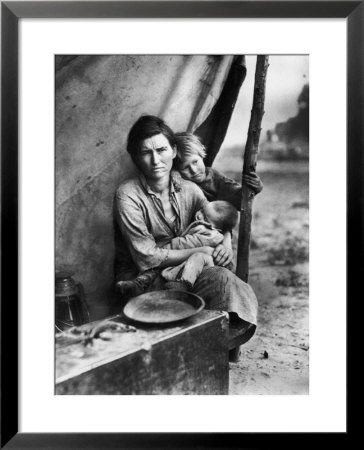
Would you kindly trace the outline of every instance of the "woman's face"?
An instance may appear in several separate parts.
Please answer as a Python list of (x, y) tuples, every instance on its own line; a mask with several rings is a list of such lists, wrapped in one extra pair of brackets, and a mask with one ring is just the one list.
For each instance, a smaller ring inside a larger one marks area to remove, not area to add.
[(181, 174), (183, 178), (194, 182), (198, 184), (204, 181), (206, 177), (206, 169), (202, 158), (197, 154), (191, 154), (183, 157), (180, 164), (178, 169)]
[(156, 181), (170, 175), (169, 174), (173, 164), (173, 160), (176, 155), (176, 149), (172, 148), (167, 138), (162, 134), (158, 134), (143, 141), (140, 147), (138, 158), (138, 166), (145, 176), (148, 179)]

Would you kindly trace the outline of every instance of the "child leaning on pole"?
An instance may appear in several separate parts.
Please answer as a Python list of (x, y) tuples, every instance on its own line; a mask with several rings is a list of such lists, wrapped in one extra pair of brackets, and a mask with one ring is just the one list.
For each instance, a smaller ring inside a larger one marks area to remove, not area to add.
[[(204, 161), (206, 154), (206, 149), (198, 137), (192, 133), (186, 132), (176, 133), (177, 154), (174, 162), (174, 166), (180, 173), (182, 177), (197, 184), (203, 192), (209, 202), (219, 200), (230, 202), (240, 212), (242, 188), (241, 184), (227, 177), (223, 174), (215, 169), (205, 166)], [(231, 239), (231, 234), (227, 233), (224, 237), (223, 243), (217, 246), (213, 252), (213, 256), (215, 263), (220, 264), (224, 258), (224, 265), (230, 264), (233, 258)], [(249, 186), (255, 195), (262, 191), (263, 185), (258, 175), (254, 172), (250, 172), (249, 174), (243, 175), (243, 182)], [(229, 249), (229, 256), (226, 258), (226, 249)]]
[[(206, 149), (198, 137), (191, 133), (184, 132), (180, 133), (176, 133), (177, 155), (174, 161), (174, 167), (181, 173), (182, 177), (195, 183), (200, 187), (208, 201), (223, 200), (233, 204), (238, 211), (240, 209), (242, 186), (215, 169), (205, 166), (204, 161), (206, 154)], [(256, 195), (263, 190), (263, 185), (258, 175), (254, 172), (251, 172), (243, 176), (243, 182), (247, 184)]]

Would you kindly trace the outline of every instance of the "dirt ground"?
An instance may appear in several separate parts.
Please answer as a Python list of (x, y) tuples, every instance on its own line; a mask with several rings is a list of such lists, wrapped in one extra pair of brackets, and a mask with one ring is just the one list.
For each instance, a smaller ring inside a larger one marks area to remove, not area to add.
[[(238, 363), (230, 363), (230, 394), (270, 394), (274, 395), (289, 394), (309, 394), (309, 326), (308, 322), (309, 308), (308, 258), (309, 210), (309, 179), (307, 162), (291, 163), (270, 163), (262, 161), (258, 165), (258, 172), (264, 184), (264, 191), (254, 199), (249, 282), (257, 295), (259, 306), (258, 325), (256, 335), (242, 347), (242, 354)], [(229, 176), (240, 180), (240, 174), (230, 171), (228, 160), (222, 170)], [(237, 240), (237, 232), (234, 237), (235, 247)]]

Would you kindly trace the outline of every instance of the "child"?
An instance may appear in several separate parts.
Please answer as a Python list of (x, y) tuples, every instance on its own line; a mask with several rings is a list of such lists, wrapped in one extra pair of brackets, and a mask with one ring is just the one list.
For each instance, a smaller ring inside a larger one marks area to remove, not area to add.
[[(190, 224), (182, 234), (181, 237), (191, 234), (200, 233), (201, 229), (208, 229), (214, 231), (214, 241), (218, 244), (222, 242), (226, 239), (226, 235), (230, 236), (232, 230), (236, 225), (238, 218), (238, 214), (234, 206), (227, 202), (223, 201), (216, 201), (214, 202), (206, 203), (205, 207), (197, 212), (195, 216), (195, 221)], [(214, 266), (212, 256), (202, 252), (198, 252), (179, 265), (166, 268), (161, 272), (162, 277), (168, 282), (163, 286), (167, 289), (171, 289), (190, 290), (198, 277), (204, 268)], [(141, 274), (132, 280), (117, 282), (119, 292), (126, 297), (136, 296), (141, 294), (152, 285), (154, 281), (160, 273), (159, 269), (154, 270), (152, 269)], [(202, 238), (201, 243), (201, 247), (206, 246)], [(232, 263), (226, 267), (232, 270)]]
[[(215, 201), (206, 204), (204, 208), (196, 213), (195, 220), (185, 231), (182, 236), (196, 232), (197, 227), (202, 227), (219, 232), (221, 236), (221, 243), (224, 239), (224, 235), (231, 232), (238, 220), (238, 214), (233, 205), (225, 201)], [(203, 270), (205, 268), (214, 266), (214, 264), (212, 256), (201, 252), (191, 256), (184, 262), (176, 266), (164, 269), (161, 273), (162, 277), (168, 281), (164, 286), (168, 289), (192, 290), (194, 283)], [(232, 264), (226, 267), (231, 270)]]
[[(195, 182), (201, 189), (204, 193), (205, 197), (210, 201), (221, 200), (227, 201), (234, 205), (237, 210), (240, 210), (241, 194), (242, 186), (211, 167), (206, 167), (203, 160), (206, 156), (206, 152), (205, 148), (197, 136), (191, 133), (184, 132), (176, 134), (177, 151), (177, 155), (174, 161), (175, 168), (180, 172), (183, 178)], [(243, 180), (252, 190), (257, 195), (263, 189), (263, 185), (259, 177), (254, 171), (248, 175), (244, 175)]]

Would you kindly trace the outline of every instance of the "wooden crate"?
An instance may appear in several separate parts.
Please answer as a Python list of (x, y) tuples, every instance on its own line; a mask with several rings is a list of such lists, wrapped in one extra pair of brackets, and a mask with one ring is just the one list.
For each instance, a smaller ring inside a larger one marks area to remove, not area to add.
[(163, 327), (139, 326), (136, 332), (122, 332), (112, 331), (112, 338), (109, 342), (94, 338), (93, 345), (84, 347), (81, 343), (58, 344), (56, 350), (56, 383), (55, 392), (60, 395), (75, 394), (97, 394), (106, 395), (129, 394), (228, 394), (228, 322), (227, 313), (205, 310), (176, 326)]

